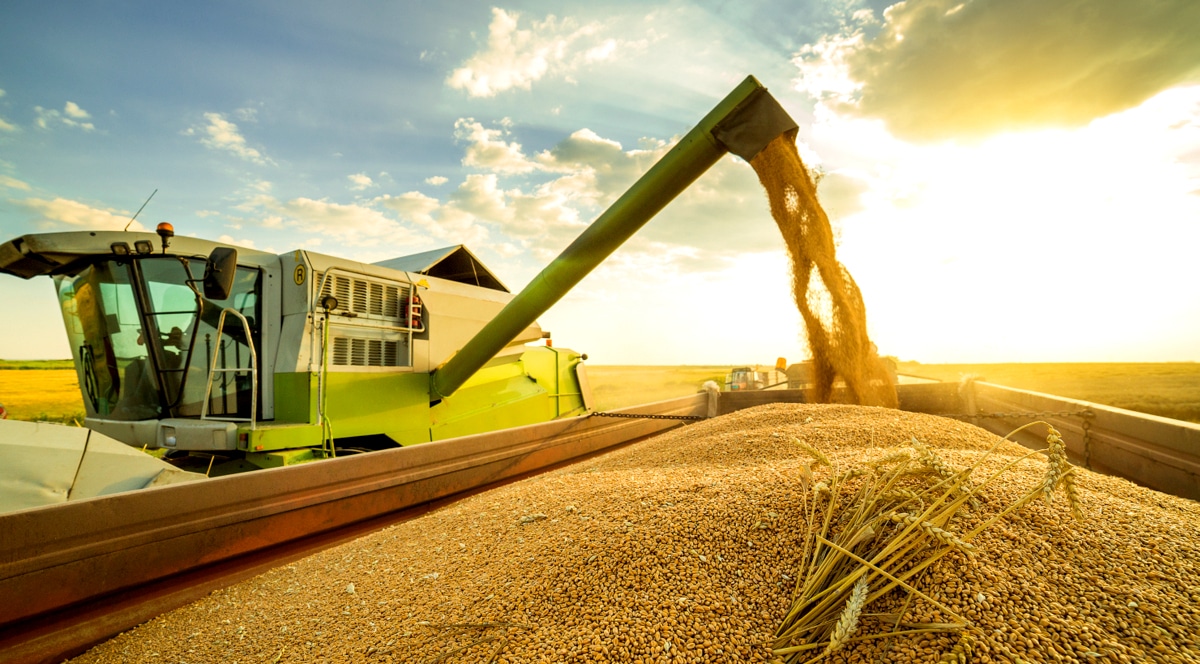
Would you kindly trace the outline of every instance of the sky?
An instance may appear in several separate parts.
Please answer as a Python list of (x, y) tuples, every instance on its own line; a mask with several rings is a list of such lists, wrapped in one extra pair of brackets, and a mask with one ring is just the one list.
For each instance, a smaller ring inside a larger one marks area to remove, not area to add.
[[(0, 241), (28, 233), (124, 228), (150, 194), (157, 191), (131, 228), (171, 221), (177, 232), (282, 254), (297, 249), (371, 262), (462, 243), (514, 290), (521, 288), (748, 74), (757, 77), (799, 123), (798, 145), (835, 229), (839, 256), (864, 293), (870, 334), (882, 354), (924, 362), (1200, 361), (1200, 38), (1200, 4), (1192, 0), (905, 0), (796, 0), (452, 3), (315, 1), (171, 3), (110, 0), (60, 3), (8, 0), (0, 21)], [(585, 352), (595, 364), (746, 364), (807, 357), (803, 328), (792, 299), (785, 247), (749, 164), (726, 156), (539, 320), (558, 345)], [(70, 355), (50, 280), (0, 276), (0, 359), (64, 358)]]

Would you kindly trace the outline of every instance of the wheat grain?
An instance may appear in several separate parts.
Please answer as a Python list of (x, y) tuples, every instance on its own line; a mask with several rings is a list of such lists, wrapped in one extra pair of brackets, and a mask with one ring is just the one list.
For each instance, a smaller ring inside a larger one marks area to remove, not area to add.
[(964, 631), (961, 636), (958, 642), (951, 651), (942, 655), (939, 661), (948, 664), (967, 664), (973, 650), (974, 642), (974, 637), (968, 632)]
[[(92, 664), (155, 661), (207, 664), (235, 661), (302, 661), (425, 662), (487, 636), (505, 639), (458, 653), (450, 662), (482, 664), (501, 646), (495, 663), (676, 661), (763, 664), (777, 657), (796, 664), (822, 656), (856, 582), (864, 577), (870, 586), (855, 630), (822, 664), (938, 661), (969, 628), (975, 640), (970, 657), (982, 662), (1188, 662), (1197, 659), (1200, 610), (1200, 505), (1078, 467), (1065, 470), (1088, 505), (1088, 527), (1052, 517), (1066, 499), (1049, 508), (1039, 499), (1045, 459), (968, 424), (911, 413), (857, 407), (774, 404), (696, 423), (587, 461), (481, 493), (221, 590), (95, 647), (77, 661)], [(982, 509), (945, 517), (962, 498), (940, 475), (908, 475), (914, 461), (835, 487), (837, 501), (802, 492), (793, 473), (778, 477), (768, 468), (793, 469), (810, 459), (790, 438), (802, 432), (843, 471), (904, 449), (914, 435), (955, 468), (975, 467), (993, 498)], [(956, 534), (977, 548), (969, 561), (919, 528), (881, 522), (878, 513), (905, 512)], [(925, 499), (901, 507), (881, 500), (892, 490), (911, 490)], [(1029, 494), (1036, 499), (976, 532)], [(787, 634), (780, 633), (795, 602), (802, 602)], [(877, 533), (847, 550), (867, 524)], [(472, 625), (496, 625), (488, 631), (449, 632)], [(520, 525), (521, 515), (546, 514), (547, 518)], [(868, 619), (872, 611), (887, 615), (887, 623)], [(981, 462), (979, 456), (998, 444), (993, 457)], [(751, 528), (756, 521), (775, 524), (768, 530)]]

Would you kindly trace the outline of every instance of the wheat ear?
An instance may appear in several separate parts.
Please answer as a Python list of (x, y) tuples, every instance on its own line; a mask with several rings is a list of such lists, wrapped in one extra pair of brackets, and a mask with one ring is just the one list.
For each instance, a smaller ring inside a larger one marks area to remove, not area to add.
[(973, 545), (963, 541), (944, 529), (940, 528), (929, 522), (920, 520), (919, 517), (906, 513), (899, 513), (894, 512), (886, 515), (890, 521), (907, 525), (917, 524), (921, 530), (946, 546), (959, 549), (969, 556), (974, 554), (975, 549)]
[(818, 449), (807, 443), (799, 439), (793, 439), (793, 442), (810, 455), (816, 461), (818, 465), (823, 465), (832, 467), (832, 463), (828, 457)]
[(825, 651), (826, 655), (836, 650), (854, 633), (857, 628), (858, 619), (862, 612), (868, 592), (868, 585), (865, 577), (860, 577), (853, 587), (845, 608), (839, 618), (831, 635), (830, 642)]

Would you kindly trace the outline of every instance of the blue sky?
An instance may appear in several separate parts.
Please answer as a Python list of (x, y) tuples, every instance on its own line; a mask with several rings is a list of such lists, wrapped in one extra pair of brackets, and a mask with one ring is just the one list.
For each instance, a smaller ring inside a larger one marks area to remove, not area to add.
[[(760, 78), (800, 124), (801, 154), (822, 176), (820, 194), (838, 232), (840, 256), (864, 290), (872, 336), (884, 353), (925, 361), (1033, 361), (1200, 360), (1200, 39), (1199, 5), (1183, 0), (1152, 3), (910, 0), (900, 4), (841, 0), (825, 2), (304, 3), (7, 2), (0, 29), (0, 235), (122, 227), (152, 191), (159, 190), (138, 220), (147, 227), (170, 220), (179, 232), (282, 253), (298, 247), (369, 262), (464, 242), (511, 287), (521, 287), (748, 73)], [(732, 157), (723, 160), (541, 320), (559, 345), (578, 348), (600, 363), (766, 363), (805, 355), (801, 326), (790, 297), (783, 245), (749, 166)], [(0, 358), (68, 356), (48, 278), (27, 282), (0, 279), (0, 299), (23, 314), (0, 320)]]

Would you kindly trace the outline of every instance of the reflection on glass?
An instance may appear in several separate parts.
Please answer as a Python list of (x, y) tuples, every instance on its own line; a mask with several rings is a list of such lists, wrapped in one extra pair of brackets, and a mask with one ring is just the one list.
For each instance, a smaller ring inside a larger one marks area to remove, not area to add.
[(88, 267), (76, 275), (57, 277), (58, 292), (70, 343), (80, 374), (80, 381), (90, 413), (106, 418), (122, 420), (138, 420), (160, 417), (161, 408), (155, 374), (148, 359), (128, 266), (112, 263), (100, 263)]

